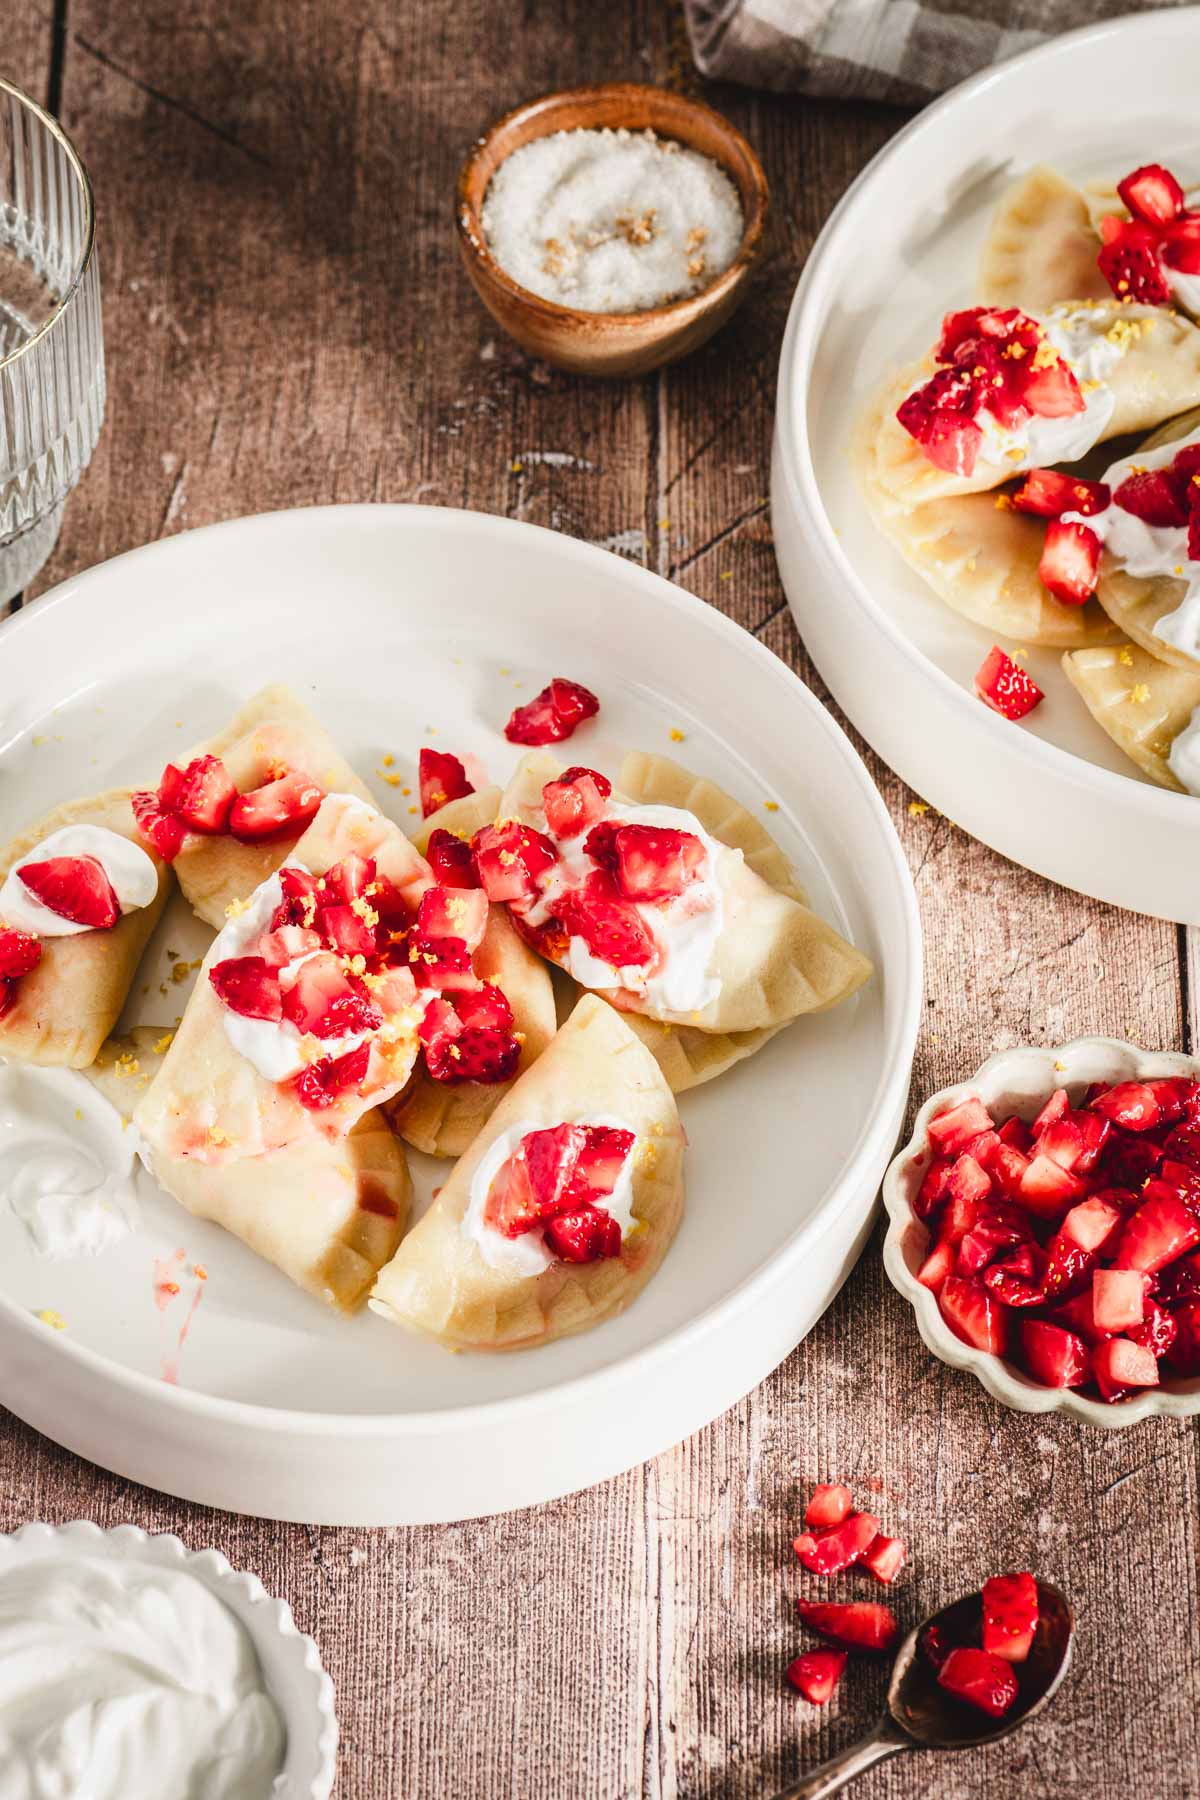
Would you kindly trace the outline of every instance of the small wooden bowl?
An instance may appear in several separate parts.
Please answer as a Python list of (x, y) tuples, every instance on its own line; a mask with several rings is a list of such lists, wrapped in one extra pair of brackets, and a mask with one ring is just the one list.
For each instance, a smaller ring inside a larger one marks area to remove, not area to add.
[[(648, 85), (609, 82), (560, 91), (530, 102), (503, 116), (477, 143), (458, 179), (456, 216), (463, 262), (476, 291), (497, 323), (529, 353), (561, 368), (594, 376), (637, 375), (676, 360), (696, 349), (730, 318), (743, 296), (751, 269), (761, 247), (768, 202), (768, 184), (756, 154), (741, 133), (707, 105), (678, 93)], [(539, 136), (580, 128), (646, 130), (680, 142), (718, 162), (739, 191), (744, 220), (743, 236), (732, 264), (701, 292), (651, 311), (609, 314), (584, 311), (545, 300), (519, 285), (500, 267), (487, 245), (480, 217), (491, 176), (510, 153)]]

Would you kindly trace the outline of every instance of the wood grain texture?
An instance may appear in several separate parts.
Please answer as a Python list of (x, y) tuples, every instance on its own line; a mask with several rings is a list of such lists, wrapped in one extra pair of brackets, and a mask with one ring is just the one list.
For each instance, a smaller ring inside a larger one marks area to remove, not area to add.
[[(762, 152), (775, 197), (771, 237), (753, 297), (733, 325), (691, 362), (641, 382), (595, 387), (536, 366), (499, 338), (459, 272), (451, 225), (452, 180), (467, 142), (502, 109), (534, 93), (579, 80), (635, 78), (699, 84), (687, 61), (677, 5), (418, 0), (402, 11), (376, 0), (169, 0), (151, 9), (68, 0), (61, 105), (96, 179), (102, 224), (111, 402), (107, 430), (40, 587), (135, 544), (233, 514), (345, 499), (422, 500), (519, 516), (616, 547), (675, 578), (740, 621), (821, 691), (797, 637), (775, 572), (766, 499), (775, 368), (786, 308), (805, 254), (833, 202), (903, 115), (706, 88)], [(782, 1666), (802, 1647), (790, 1544), (809, 1482), (844, 1474), (914, 1550), (896, 1602), (906, 1621), (998, 1568), (1031, 1566), (1062, 1582), (1081, 1608), (1077, 1669), (1042, 1731), (986, 1754), (885, 1764), (856, 1789), (867, 1800), (923, 1795), (1180, 1800), (1200, 1793), (1196, 1430), (1162, 1422), (1112, 1436), (1011, 1414), (923, 1351), (908, 1310), (883, 1279), (876, 1240), (826, 1318), (774, 1376), (712, 1427), (642, 1470), (539, 1511), (436, 1529), (370, 1533), (275, 1526), (173, 1502), (87, 1467), (4, 1415), (0, 1424), (0, 1526), (80, 1515), (174, 1531), (258, 1572), (317, 1637), (337, 1687), (343, 1738), (338, 1800), (416, 1797), (751, 1800), (863, 1729), (881, 1700), (882, 1673), (860, 1663), (825, 1714), (804, 1707), (781, 1683)], [(1196, 1042), (1200, 960), (1174, 928), (1108, 910), (1037, 881), (927, 810), (867, 753), (911, 861), (928, 934), (927, 1018), (913, 1078), (917, 1099), (1006, 1044), (1108, 1030), (1158, 1048)], [(17, 66), (30, 86), (49, 81), (50, 17), (18, 1)]]

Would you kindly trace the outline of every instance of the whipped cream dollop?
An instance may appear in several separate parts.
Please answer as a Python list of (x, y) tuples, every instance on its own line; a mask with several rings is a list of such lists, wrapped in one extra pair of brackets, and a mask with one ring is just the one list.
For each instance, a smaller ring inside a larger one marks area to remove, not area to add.
[(190, 1573), (123, 1558), (80, 1555), (42, 1558), (0, 1573), (0, 1797), (11, 1800), (268, 1800), (283, 1766), (287, 1734), (246, 1628), (210, 1587)]
[(1169, 767), (1176, 778), (1189, 793), (1200, 797), (1200, 705), (1193, 710), (1189, 723), (1173, 739), (1167, 758)]
[[(53, 832), (19, 860), (20, 865), (48, 860), (55, 857), (92, 857), (101, 865), (124, 914), (149, 905), (158, 893), (158, 876), (153, 862), (142, 847), (119, 833), (93, 824), (74, 824)], [(21, 880), (15, 866), (0, 887), (0, 922), (45, 938), (81, 934), (94, 928), (68, 919), (46, 906)]]
[[(719, 996), (722, 983), (709, 969), (724, 923), (724, 900), (718, 872), (720, 855), (742, 857), (713, 839), (691, 812), (667, 806), (627, 804), (614, 799), (606, 804), (602, 818), (616, 822), (668, 828), (688, 833), (701, 841), (705, 854), (701, 872), (676, 898), (648, 903), (632, 902), (661, 952), (654, 965), (618, 968), (595, 957), (580, 936), (570, 936), (564, 967), (582, 986), (595, 990), (627, 989), (640, 995), (643, 1010), (652, 1017), (699, 1012)], [(542, 814), (536, 828), (552, 837), (561, 861), (547, 873), (536, 904), (526, 916), (532, 926), (548, 921), (552, 901), (566, 889), (579, 887), (597, 866), (583, 848), (589, 830), (567, 839), (554, 838)]]
[[(104, 1252), (135, 1229), (139, 1221), (137, 1133), (123, 1127), (118, 1114), (85, 1077), (73, 1070), (3, 1063), (0, 1067), (0, 1200), (24, 1223), (40, 1253), (54, 1260)], [(8, 1799), (0, 1766), (0, 1800)]]
[[(489, 1193), (498, 1175), (529, 1133), (547, 1128), (535, 1121), (524, 1120), (499, 1135), (491, 1144), (472, 1177), (468, 1205), (460, 1226), (464, 1235), (477, 1246), (485, 1262), (494, 1269), (518, 1276), (537, 1276), (556, 1260), (546, 1245), (543, 1231), (538, 1228), (509, 1239), (486, 1220), (486, 1209)], [(638, 1146), (636, 1140), (623, 1162), (613, 1192), (597, 1204), (620, 1225), (623, 1242), (635, 1225), (632, 1210), (634, 1164)], [(554, 1120), (553, 1125), (565, 1123), (632, 1131), (627, 1122), (607, 1114), (585, 1114), (572, 1119)]]
[[(1186, 585), (1178, 606), (1157, 619), (1152, 634), (1185, 654), (1200, 660), (1200, 563), (1188, 558), (1188, 526), (1155, 526), (1121, 507), (1114, 498), (1106, 509), (1089, 517), (1074, 512), (1063, 515), (1067, 521), (1079, 523), (1094, 531), (1113, 561), (1135, 578), (1173, 577)], [(1200, 429), (1151, 451), (1138, 451), (1110, 465), (1102, 479), (1114, 492), (1129, 475), (1140, 470), (1151, 471), (1169, 467), (1183, 448), (1200, 443)]]
[(1080, 460), (1103, 436), (1115, 410), (1115, 396), (1107, 378), (1125, 354), (1124, 342), (1110, 335), (1113, 323), (1111, 309), (1064, 306), (1052, 309), (1038, 319), (1049, 342), (1067, 362), (1081, 388), (1085, 410), (1059, 418), (1034, 415), (1017, 427), (1003, 427), (985, 407), (975, 417), (984, 437), (979, 455), (987, 464), (1003, 466), (1015, 475), (1027, 469)]

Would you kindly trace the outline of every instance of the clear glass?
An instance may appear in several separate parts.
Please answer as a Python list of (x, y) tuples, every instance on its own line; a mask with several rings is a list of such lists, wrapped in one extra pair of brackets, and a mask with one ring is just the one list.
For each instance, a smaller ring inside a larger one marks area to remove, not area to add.
[(66, 498), (89, 462), (99, 436), (106, 404), (100, 292), (91, 183), (77, 152), (57, 122), (20, 90), (0, 77), (0, 609), (29, 584), (55, 547)]

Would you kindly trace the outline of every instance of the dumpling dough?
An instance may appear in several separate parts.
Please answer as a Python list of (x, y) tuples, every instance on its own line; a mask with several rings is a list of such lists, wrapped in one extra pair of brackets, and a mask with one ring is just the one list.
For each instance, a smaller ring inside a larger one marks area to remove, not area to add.
[[(278, 684), (264, 688), (243, 706), (223, 732), (174, 759), (180, 768), (199, 754), (219, 756), (239, 791), (245, 793), (273, 779), (272, 770), (282, 766), (308, 774), (329, 794), (351, 794), (374, 806), (370, 791), (349, 766), (322, 725), (286, 686)], [(220, 930), (230, 901), (243, 899), (280, 867), (294, 848), (296, 836), (259, 843), (241, 843), (229, 835), (189, 835), (172, 865), (183, 893), (202, 920)]]
[(145, 947), (163, 910), (171, 882), (170, 869), (138, 835), (130, 803), (130, 789), (117, 789), (60, 806), (14, 840), (0, 854), (0, 881), (52, 833), (72, 824), (95, 824), (137, 842), (150, 858), (158, 875), (158, 891), (150, 905), (125, 913), (112, 928), (41, 940), (42, 955), (37, 967), (20, 979), (14, 1003), (0, 1022), (0, 1055), (9, 1060), (82, 1069), (91, 1063), (119, 1017)]
[[(708, 973), (719, 981), (719, 992), (704, 1008), (684, 1014), (665, 1014), (663, 1022), (722, 1034), (776, 1028), (805, 1013), (823, 1010), (849, 997), (873, 972), (869, 960), (805, 905), (770, 886), (751, 866), (742, 850), (718, 842), (716, 877), (722, 893), (726, 916), (708, 963)], [(561, 772), (561, 765), (544, 752), (534, 751), (522, 759), (504, 796), (500, 813), (536, 826), (542, 815), (542, 787)], [(621, 990), (618, 1003), (622, 1012), (643, 1012), (638, 996)], [(629, 803), (629, 797), (614, 789), (613, 804)]]
[[(542, 1057), (510, 1090), (449, 1178), (431, 1208), (380, 1275), (369, 1304), (379, 1315), (456, 1349), (491, 1350), (527, 1348), (587, 1329), (629, 1306), (659, 1266), (679, 1224), (683, 1205), (683, 1136), (673, 1096), (654, 1059), (614, 1010), (593, 996), (584, 996)], [(545, 1127), (600, 1115), (611, 1115), (635, 1131), (632, 1211), (639, 1228), (627, 1234), (620, 1256), (586, 1264), (555, 1262), (538, 1275), (519, 1275), (492, 1267), (462, 1229), (474, 1175), (494, 1141), (515, 1126)]]
[(1134, 645), (1122, 644), (1115, 647), (1067, 653), (1063, 658), (1063, 669), (1097, 723), (1151, 780), (1176, 792), (1187, 792), (1169, 766), (1168, 757), (1173, 740), (1189, 723), (1193, 712), (1200, 704), (1200, 674), (1165, 664)]
[[(449, 1083), (433, 1081), (420, 1059), (406, 1089), (385, 1108), (391, 1125), (411, 1146), (433, 1156), (457, 1157), (465, 1151), (513, 1083)], [(477, 976), (503, 990), (514, 1013), (514, 1030), (524, 1038), (516, 1080), (537, 1060), (556, 1032), (555, 1002), (549, 972), (544, 962), (519, 938), (503, 905), (491, 905), (484, 937), (471, 959)], [(448, 804), (431, 817), (413, 840), (424, 855), (433, 829), (442, 828), (468, 839), (480, 828), (496, 819), (501, 789), (494, 786)]]
[[(1169, 575), (1150, 578), (1134, 576), (1113, 561), (1106, 552), (1102, 555), (1096, 598), (1115, 626), (1154, 658), (1195, 674), (1200, 674), (1200, 661), (1154, 633), (1155, 623), (1181, 606), (1190, 583)], [(1200, 410), (1194, 410), (1161, 428), (1138, 447), (1138, 454), (1152, 451), (1193, 434), (1200, 425)]]
[[(981, 304), (1002, 307), (1017, 306), (1036, 313), (1067, 299), (1108, 299), (1112, 293), (1096, 262), (1100, 246), (1095, 219), (1086, 194), (1047, 167), (1038, 165), (1006, 192), (998, 206), (985, 241), (979, 270), (978, 297)], [(1122, 210), (1111, 189), (1113, 203), (1103, 205), (1103, 212)]]
[[(368, 1108), (390, 1099), (409, 1079), (418, 1049), (415, 1013), (411, 1031), (371, 1059), (381, 1069), (366, 1096), (350, 1091), (324, 1110), (312, 1111), (301, 1105), (290, 1084), (268, 1081), (234, 1048), (223, 1026), (224, 1010), (207, 977), (216, 953), (215, 944), (205, 959), (178, 1030), (151, 1087), (137, 1108), (134, 1121), (154, 1160), (184, 1156), (210, 1165), (277, 1151), (296, 1140), (322, 1136), (340, 1139)], [(380, 874), (389, 877), (413, 907), (432, 880), (427, 864), (396, 825), (372, 808), (341, 796), (329, 796), (294, 849), (294, 858), (319, 876), (353, 851), (376, 860)]]

